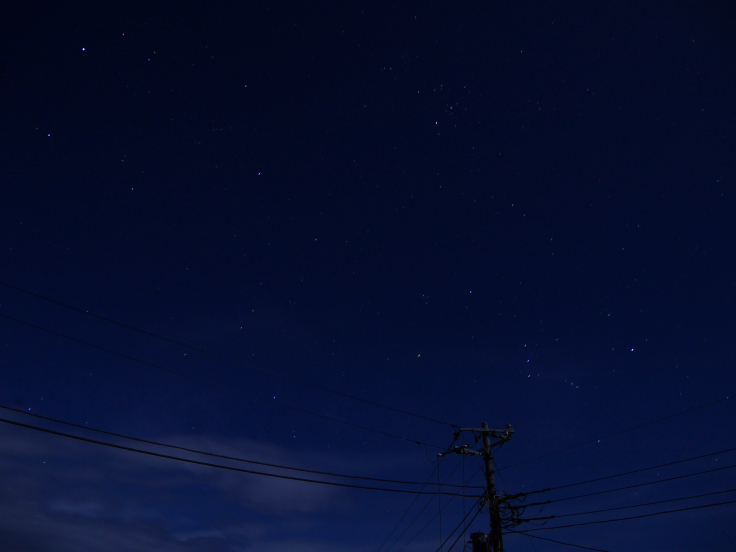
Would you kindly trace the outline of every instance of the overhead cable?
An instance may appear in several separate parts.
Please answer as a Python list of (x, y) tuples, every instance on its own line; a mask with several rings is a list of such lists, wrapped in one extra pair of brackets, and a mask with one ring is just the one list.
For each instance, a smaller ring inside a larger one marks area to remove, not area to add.
[(731, 500), (718, 503), (703, 505), (689, 507), (652, 513), (613, 519), (584, 522), (573, 524), (545, 527), (534, 528), (523, 531), (517, 531), (517, 533), (523, 533), (537, 531), (542, 531), (576, 527), (591, 525), (602, 524), (639, 519), (675, 513), (679, 512), (696, 510), (727, 505), (736, 504), (736, 500)]
[[(508, 492), (508, 488), (503, 477), (502, 473), (497, 469), (496, 472), (497, 472), (502, 483), (504, 488), (504, 490), (507, 494), (511, 494)], [(532, 539), (530, 538), (529, 539), (530, 545), (531, 545), (534, 552), (536, 552), (536, 548)], [(495, 459), (492, 459), (492, 463), (497, 467), (497, 463)], [(525, 524), (522, 521), (521, 526), (524, 528), (526, 528)], [(528, 534), (527, 536), (530, 537)]]
[[(1, 405), (0, 409), (6, 410), (60, 424), (97, 433), (161, 447), (227, 460), (274, 468), (318, 475), (396, 484), (409, 485), (422, 485), (422, 489), (428, 485), (436, 485), (431, 483), (414, 482), (370, 477), (312, 470), (264, 462), (207, 452), (199, 450), (145, 439), (99, 429), (85, 425), (77, 424)], [(442, 485), (461, 489), (463, 486), (451, 484), (447, 485)], [(473, 489), (483, 489), (477, 486)]]
[(427, 421), (455, 428), (457, 425), (373, 401), (355, 396), (277, 372), (263, 368), (216, 353), (179, 341), (159, 335), (149, 331), (96, 314), (87, 311), (73, 306), (6, 283), (0, 282), (0, 286), (19, 292), (85, 315), (167, 342), (202, 354), (257, 371), (315, 389), (353, 400)]
[(639, 504), (602, 509), (589, 511), (532, 518), (527, 518), (526, 521), (538, 521), (580, 516), (636, 508), (674, 502), (688, 500), (705, 497), (736, 492), (736, 488), (731, 489), (706, 493), (684, 497), (680, 497), (672, 499), (662, 500)]
[[(377, 550), (377, 552), (380, 552), (383, 547), (393, 534), (407, 515), (418, 499), (420, 495), (416, 495), (412, 502), (411, 502), (409, 506), (388, 535), (381, 544)], [(425, 483), (425, 486), (429, 484), (436, 470), (438, 470), (439, 462), (430, 475)], [(424, 490), (423, 486), (420, 490)]]
[(600, 549), (588, 547), (564, 542), (525, 533), (513, 530), (506, 531), (511, 534), (526, 534), (528, 537), (555, 543), (576, 548), (598, 552), (607, 552), (607, 551)]
[(728, 453), (736, 451), (736, 447), (705, 454), (680, 460), (630, 471), (579, 482), (524, 493), (525, 495), (529, 495), (558, 490), (572, 487), (611, 479), (625, 476), (679, 464), (701, 459)]
[[(451, 551), (457, 543), (464, 533), (460, 533), (451, 546), (448, 550), (448, 552), (452, 552)], [(482, 509), (480, 507), (473, 517), (468, 524), (468, 525), (472, 524), (475, 519), (481, 513)]]
[[(439, 512), (437, 512), (405, 543), (403, 545), (397, 552), (401, 552), (418, 536), (430, 525), (439, 514)], [(461, 495), (455, 494), (442, 507), (441, 510), (443, 510), (456, 498)], [(419, 513), (412, 522), (413, 523), (426, 508), (433, 500), (433, 498), (430, 498), (425, 506)], [(470, 496), (466, 496), (466, 498), (475, 498)], [(472, 519), (470, 523), (472, 523)]]
[(730, 469), (736, 468), (736, 464), (725, 466), (688, 474), (652, 481), (627, 486), (568, 497), (558, 499), (554, 499), (543, 502), (534, 503), (524, 505), (527, 507), (537, 506), (589, 497), (603, 494), (647, 486), (696, 476)]
[(605, 439), (608, 439), (625, 433), (687, 414), (709, 407), (726, 402), (730, 401), (730, 396), (726, 396), (725, 398), (714, 401), (658, 419), (647, 422), (622, 430), (609, 434), (600, 438), (594, 439), (565, 448), (519, 462), (498, 469), (501, 470), (509, 469), (542, 459), (573, 450), (591, 444), (597, 443)]
[[(473, 512), (473, 508), (481, 502), (482, 498), (481, 496), (473, 505), (464, 517), (441, 544), (437, 551), (437, 552), (441, 552), (445, 544), (451, 539), (454, 534), (464, 523), (467, 519)], [(449, 552), (457, 541), (465, 533), (461, 533), (453, 542), (453, 544), (448, 551)], [(471, 524), (479, 513), (481, 508), (479, 510), (473, 517), (470, 522)]]
[(234, 388), (229, 387), (152, 363), (75, 338), (7, 315), (0, 314), (0, 317), (73, 342), (131, 361), (174, 375), (216, 388), (241, 395), (257, 401), (282, 407), (294, 411), (355, 428), (412, 443), (438, 449), (444, 449), (442, 447), (403, 437), (398, 435), (340, 420), (336, 418), (312, 412), (284, 403), (259, 397)]
[(200, 461), (148, 451), (87, 438), (56, 431), (2, 418), (0, 418), (0, 422), (66, 438), (149, 456), (191, 464), (236, 472), (280, 479), (338, 487), (407, 494), (435, 495), (442, 494), (453, 497), (463, 496), (459, 493), (444, 493), (399, 489), (383, 488), (310, 479), (280, 474), (269, 473)]
[[(426, 509), (433, 501), (433, 497), (429, 499), (412, 520), (396, 538), (391, 545), (387, 548), (385, 552), (390, 552), (393, 547), (397, 545), (397, 544), (408, 530), (416, 521)], [(445, 482), (449, 480), (461, 463), (459, 461), (456, 466), (451, 472), (445, 479)], [(414, 500), (407, 509), (405, 513), (401, 518), (403, 520), (416, 502), (416, 500)], [(392, 531), (392, 534), (399, 525), (401, 520)], [(438, 515), (436, 514), (431, 518), (433, 519)], [(414, 537), (408, 541), (411, 542)], [(447, 503), (451, 502), (452, 499)], [(404, 547), (407, 545), (405, 543)]]

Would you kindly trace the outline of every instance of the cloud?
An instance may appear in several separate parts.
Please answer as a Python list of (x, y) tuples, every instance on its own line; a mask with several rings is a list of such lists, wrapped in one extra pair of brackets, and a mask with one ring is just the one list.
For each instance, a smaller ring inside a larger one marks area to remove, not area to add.
[(211, 538), (220, 539), (225, 538), (225, 533), (219, 530), (199, 530), (197, 531), (181, 532), (173, 534), (176, 539), (182, 542), (186, 542), (197, 539), (207, 539)]
[[(344, 518), (356, 503), (355, 499), (340, 489), (229, 472), (109, 449), (0, 425), (0, 540), (3, 552), (102, 550), (117, 552), (231, 552), (251, 550), (329, 551), (334, 550), (358, 550), (353, 543), (335, 542), (333, 522)], [(247, 457), (261, 461), (291, 464), (290, 451), (265, 443), (217, 438), (198, 439), (173, 436), (159, 440), (227, 455)], [(331, 457), (305, 454), (300, 457), (311, 468), (330, 469)], [(233, 465), (268, 471), (263, 467), (228, 462)]]
[(76, 502), (63, 499), (52, 500), (49, 506), (53, 511), (72, 515), (77, 515), (89, 518), (99, 518), (103, 514), (104, 508), (100, 503), (90, 500)]

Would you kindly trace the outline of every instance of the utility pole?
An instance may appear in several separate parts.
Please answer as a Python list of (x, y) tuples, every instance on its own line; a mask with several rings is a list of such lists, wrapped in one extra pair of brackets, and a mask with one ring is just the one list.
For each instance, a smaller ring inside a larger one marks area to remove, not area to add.
[(487, 497), (490, 513), (491, 541), (491, 548), (493, 552), (503, 552), (503, 542), (499, 512), (499, 505), (495, 485), (492, 451), (491, 447), (489, 426), (486, 422), (482, 422), (482, 434), (485, 465), (485, 471), (487, 487)]
[[(469, 444), (456, 447), (438, 455), (441, 457), (451, 453), (475, 455), (483, 457), (486, 481), (486, 490), (484, 498), (490, 514), (490, 534), (482, 533), (471, 534), (471, 541), (473, 545), (473, 552), (503, 552), (502, 520), (500, 514), (500, 501), (496, 491), (493, 464), (492, 449), (509, 441), (515, 430), (511, 428), (511, 424), (507, 424), (506, 429), (490, 429), (487, 423), (483, 422), (480, 429), (468, 428), (458, 428), (455, 433), (456, 440), (462, 432), (472, 432), (476, 443), (482, 439), (482, 450), (473, 450)], [(491, 444), (491, 438), (497, 439)]]

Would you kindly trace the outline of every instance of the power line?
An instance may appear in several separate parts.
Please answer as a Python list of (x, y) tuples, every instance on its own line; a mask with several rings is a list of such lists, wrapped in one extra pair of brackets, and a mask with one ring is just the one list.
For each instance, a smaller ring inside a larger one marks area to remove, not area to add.
[(634, 470), (617, 474), (611, 475), (589, 480), (573, 483), (526, 493), (524, 495), (529, 495), (558, 490), (572, 487), (606, 480), (634, 474), (688, 462), (722, 454), (724, 454), (736, 451), (735, 447), (719, 451), (667, 463)]
[[(383, 547), (393, 534), (407, 515), (418, 499), (420, 495), (416, 495), (411, 503), (402, 516), (394, 526), (392, 530), (378, 548), (377, 552), (380, 552)], [(425, 483), (425, 487), (428, 483), (429, 485), (434, 473), (438, 470), (439, 462), (430, 475)], [(423, 486), (420, 490), (424, 490)]]
[[(461, 538), (462, 534), (462, 532), (455, 540), (451, 546), (448, 550), (448, 552), (452, 552), (451, 551), (457, 543), (460, 538)], [(472, 524), (476, 517), (480, 514), (482, 509), (480, 507), (473, 517), (468, 524), (468, 525)]]
[[(161, 447), (188, 452), (211, 457), (240, 462), (274, 468), (313, 474), (344, 478), (405, 485), (422, 485), (422, 489), (431, 483), (414, 482), (370, 477), (312, 470), (264, 462), (218, 454), (135, 437), (99, 429), (85, 425), (77, 424), (1, 405), (1, 409), (64, 425), (97, 433)], [(444, 486), (459, 488), (463, 486), (450, 484)], [(476, 485), (476, 489), (482, 489)]]
[(535, 531), (542, 531), (560, 529), (599, 524), (603, 524), (629, 520), (646, 518), (655, 516), (687, 511), (716, 507), (725, 505), (736, 504), (736, 500), (722, 502), (671, 510), (639, 515), (613, 519), (584, 522), (574, 524), (546, 527), (535, 528), (524, 531), (517, 531), (517, 533), (523, 533)]
[[(462, 477), (463, 485), (465, 485), (466, 481), (465, 459), (465, 455), (461, 455), (462, 469)], [(466, 513), (466, 500), (464, 495), (462, 498), (462, 503), (464, 518)], [(463, 539), (465, 543), (465, 535), (467, 531), (467, 525), (463, 520)], [(462, 436), (462, 444), (465, 445), (466, 443), (465, 434), (463, 431)], [(464, 494), (464, 488), (463, 491)]]
[[(479, 504), (482, 498), (478, 499), (470, 510), (448, 536), (441, 544), (437, 551), (438, 552), (442, 550), (444, 546), (452, 537), (456, 531), (460, 528), (470, 515), (473, 511), (473, 508)], [(463, 534), (462, 532), (458, 537), (453, 543), (452, 547), (447, 551), (449, 552), (457, 541)], [(470, 523), (472, 523), (479, 513), (480, 509), (473, 518)]]
[[(498, 474), (504, 487), (505, 493), (510, 494), (508, 491), (508, 487), (505, 483), (503, 476), (498, 469), (495, 470)], [(536, 548), (531, 538), (529, 538), (530, 545), (531, 545), (534, 552), (536, 552)], [(524, 523), (521, 523), (522, 527), (525, 529), (526, 527)], [(494, 459), (493, 462), (496, 466), (497, 467), (497, 463)], [(529, 535), (526, 536), (530, 537)]]
[[(226, 470), (236, 472), (301, 482), (312, 483), (337, 487), (409, 494), (431, 495), (436, 496), (439, 492), (429, 492), (410, 490), (375, 487), (310, 479), (280, 474), (275, 474), (205, 462), (168, 455), (100, 441), (43, 428), (6, 419), (0, 417), (0, 422), (41, 432), (84, 442), (136, 453), (180, 462)], [(459, 493), (441, 493), (451, 497), (463, 496)]]
[(362, 398), (321, 386), (245, 362), (237, 360), (169, 338), (99, 315), (92, 313), (57, 300), (52, 299), (6, 283), (0, 282), (0, 286), (16, 291), (91, 317), (173, 344), (234, 364), (245, 367), (305, 386), (346, 398), (427, 421), (456, 428), (456, 425), (429, 417)]
[[(415, 522), (432, 502), (433, 498), (432, 496), (425, 504), (422, 508), (412, 520), (404, 529), (402, 532), (386, 550), (388, 552), (393, 548)], [(429, 522), (424, 526), (400, 548), (398, 552), (400, 552), (422, 532), (429, 524)], [(438, 514), (436, 512), (430, 520), (430, 522), (436, 518)], [(443, 508), (447, 507), (452, 500), (451, 498), (443, 507)]]
[(728, 395), (725, 399), (721, 399), (661, 418), (654, 420), (612, 433), (603, 437), (584, 442), (562, 449), (516, 463), (499, 469), (499, 470), (510, 469), (516, 467), (535, 461), (566, 452), (607, 439), (638, 429), (664, 421), (702, 409), (729, 401), (730, 397)]
[[(540, 537), (535, 535), (527, 534), (528, 537), (546, 541), (567, 546), (598, 552), (608, 552), (604, 550), (588, 547), (583, 546), (564, 542), (542, 537)], [(526, 533), (521, 532), (513, 530), (506, 530), (512, 534), (526, 534)]]
[[(430, 525), (439, 514), (439, 512), (433, 515), (422, 528), (413, 535), (397, 552), (402, 552), (410, 543)], [(433, 498), (430, 498), (424, 508), (419, 512), (410, 525), (406, 528), (404, 532), (411, 526), (426, 508), (433, 500)], [(453, 495), (444, 506), (441, 507), (443, 511), (456, 497), (461, 495)], [(474, 517), (469, 524), (476, 518)], [(481, 497), (477, 497), (480, 499)]]
[(649, 506), (686, 500), (736, 492), (736, 488), (731, 489), (682, 497), (633, 505), (616, 507), (577, 513), (565, 514), (541, 517), (533, 518), (529, 518), (525, 521), (538, 521), (585, 515), (636, 508)]
[(0, 317), (35, 329), (115, 356), (147, 366), (219, 389), (238, 394), (258, 401), (279, 406), (294, 411), (345, 425), (385, 436), (437, 449), (444, 449), (442, 447), (367, 427), (355, 424), (324, 415), (301, 409), (278, 401), (265, 399), (245, 392), (167, 368), (115, 351), (42, 327), (1, 313)]
[[(419, 512), (409, 523), (404, 529), (401, 533), (391, 545), (386, 550), (386, 552), (390, 552), (390, 551), (401, 539), (406, 533), (409, 529), (419, 518), (424, 512), (427, 508), (432, 502), (432, 497), (427, 502), (422, 508)], [(446, 478), (445, 477), (445, 482), (449, 481), (452, 476), (460, 465), (460, 461), (457, 464)], [(423, 531), (424, 531), (424, 527), (421, 528), (417, 534), (412, 537), (401, 549), (402, 551), (408, 543), (415, 539), (417, 535)], [(410, 504), (403, 516), (401, 516), (401, 519), (404, 519), (411, 509), (414, 504), (416, 500)], [(445, 508), (453, 499), (449, 499), (443, 508)], [(433, 519), (437, 517), (437, 513), (431, 518)], [(437, 465), (439, 468), (439, 463)], [(399, 519), (399, 524), (401, 521)], [(394, 527), (394, 532), (396, 529)], [(434, 475), (434, 472), (431, 473)], [(397, 526), (398, 528), (398, 523)]]
[(735, 465), (725, 466), (702, 471), (663, 479), (655, 481), (651, 481), (633, 485), (595, 492), (574, 496), (551, 500), (544, 502), (534, 503), (526, 505), (527, 507), (545, 505), (550, 503), (554, 503), (600, 495), (603, 494), (647, 486), (667, 482), (720, 471), (736, 468), (736, 463)]
[[(417, 520), (428, 506), (432, 503), (433, 498), (430, 498), (407, 526), (386, 551), (389, 552), (398, 542), (408, 530)], [(440, 513), (435, 513), (425, 525), (418, 531), (397, 551), (400, 552), (405, 548), (420, 534), (421, 534), (438, 515)], [(461, 462), (459, 462), (448, 476), (445, 481), (448, 481), (460, 465)], [(454, 500), (455, 496), (453, 496), (442, 508), (443, 510)]]
[[(441, 544), (440, 549), (442, 546), (442, 518), (441, 514), (442, 510), (441, 503), (441, 497), (442, 496), (438, 495), (438, 505), (439, 527), (439, 539)], [(444, 457), (438, 457), (437, 466), (438, 486), (438, 490), (441, 490), (440, 479), (440, 472), (441, 462)]]

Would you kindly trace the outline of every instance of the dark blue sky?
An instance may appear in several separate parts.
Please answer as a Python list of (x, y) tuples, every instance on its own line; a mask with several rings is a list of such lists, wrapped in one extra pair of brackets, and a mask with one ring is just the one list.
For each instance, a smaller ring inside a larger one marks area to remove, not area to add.
[[(736, 12), (726, 2), (658, 3), (259, 3), (219, 2), (91, 4), (9, 3), (0, 14), (0, 282), (236, 361), (226, 362), (0, 285), (0, 405), (150, 440), (307, 469), (422, 482), (432, 475), (438, 450), (414, 444), (450, 445), (453, 429), (273, 376), (265, 370), (463, 427), (515, 425), (516, 433), (496, 456), (500, 468), (581, 444), (591, 443), (502, 471), (499, 488), (513, 493), (559, 486), (736, 447), (733, 368), (736, 295), (736, 106)], [(412, 496), (284, 481), (162, 460), (0, 423), (0, 539), (6, 551), (376, 551), (413, 500)], [(734, 504), (619, 522), (536, 532), (541, 537), (612, 551), (725, 550), (734, 545)], [(542, 516), (634, 505), (736, 488), (736, 470), (725, 470), (679, 480), (548, 505)], [(553, 500), (736, 464), (734, 452), (619, 479), (540, 495)], [(437, 498), (421, 496), (382, 551), (420, 514), (392, 551), (428, 524), (404, 550), (436, 550), (441, 542)], [(549, 527), (736, 500), (735, 493), (556, 520)], [(1, 418), (118, 444), (126, 442), (6, 411)], [(507, 551), (564, 550), (565, 546), (508, 534)], [(457, 498), (441, 512), (443, 540), (463, 517), (463, 501)], [(464, 466), (453, 456), (440, 464), (440, 476), (461, 486)], [(405, 441), (299, 412), (293, 408), (403, 437)], [(80, 341), (150, 363), (142, 364), (84, 345)], [(668, 419), (609, 438), (605, 436), (663, 418)], [(465, 480), (478, 471), (474, 460), (467, 458)], [(484, 513), (471, 530), (488, 530)]]

